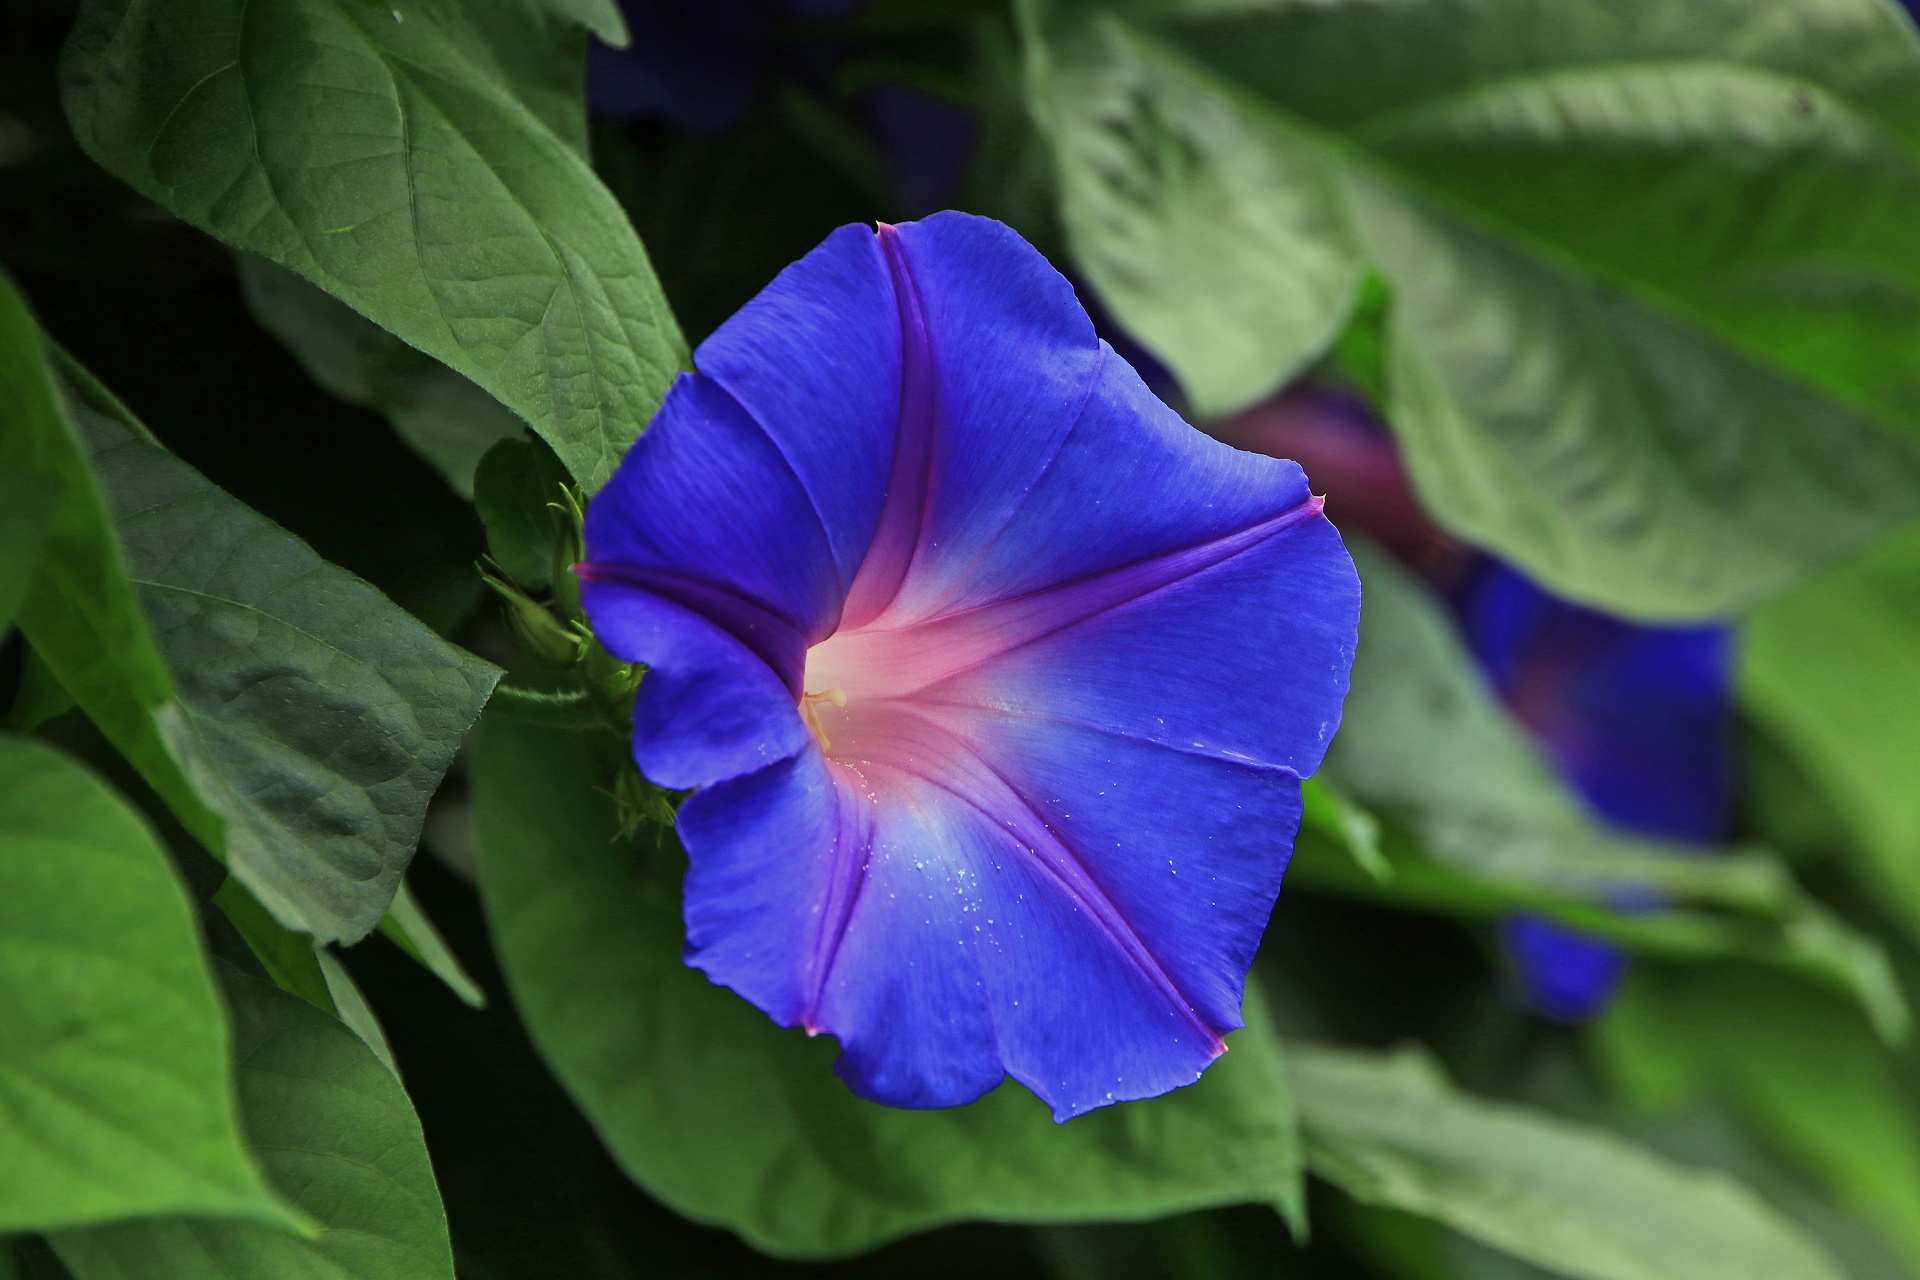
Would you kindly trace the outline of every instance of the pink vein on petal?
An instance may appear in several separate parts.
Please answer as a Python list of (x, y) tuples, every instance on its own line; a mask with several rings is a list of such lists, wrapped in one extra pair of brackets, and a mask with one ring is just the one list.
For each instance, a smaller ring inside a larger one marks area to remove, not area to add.
[(878, 626), (842, 631), (809, 650), (805, 683), (809, 690), (837, 688), (861, 699), (903, 699), (1015, 650), (1082, 623), (1221, 564), (1319, 513), (1323, 500), (1316, 497), (1272, 518), (1210, 541), (1054, 587), (899, 628)]
[[(1114, 951), (1157, 991), (1169, 1008), (1193, 1027), (1217, 1054), (1225, 1049), (1218, 1031), (1208, 1025), (1102, 887), (1084, 860), (1017, 787), (968, 743), (963, 724), (946, 723), (909, 704), (895, 703), (857, 717), (856, 736), (835, 753), (842, 765), (871, 789), (872, 773), (895, 773), (940, 791), (979, 814), (1092, 921)], [(831, 975), (831, 966), (853, 916), (850, 902), (833, 937), (824, 936), (813, 960), (818, 980), (814, 1003)], [(878, 788), (880, 803), (906, 803), (901, 787)], [(862, 756), (869, 742), (877, 749), (869, 759)]]

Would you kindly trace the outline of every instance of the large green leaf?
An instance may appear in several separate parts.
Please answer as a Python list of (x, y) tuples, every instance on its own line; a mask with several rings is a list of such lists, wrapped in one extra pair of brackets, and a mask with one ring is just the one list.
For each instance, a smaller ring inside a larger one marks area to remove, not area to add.
[[(38, 561), (40, 545), (49, 519), (59, 496), (60, 479), (54, 472), (0, 471), (0, 640), (5, 638), (25, 597)], [(8, 396), (11, 390), (5, 373), (0, 373), (0, 397)]]
[(1920, 1144), (1913, 1110), (1896, 1075), (1895, 1062), (1862, 1021), (1846, 1006), (1800, 985), (1748, 967), (1718, 966), (1678, 973), (1637, 971), (1599, 1024), (1598, 1037), (1616, 1080), (1638, 1108), (1659, 1113), (1689, 1102), (1708, 1088), (1726, 1095), (1758, 1129), (1830, 1189), (1837, 1200), (1883, 1230), (1913, 1268), (1920, 1269)]
[(1435, 1064), (1415, 1050), (1388, 1056), (1292, 1045), (1289, 1060), (1295, 1065), (1309, 1168), (1360, 1200), (1438, 1219), (1454, 1229), (1578, 1280), (1839, 1280), (1839, 1274), (1820, 1251), (1748, 1190), (1723, 1174), (1686, 1169), (1614, 1135), (1523, 1108), (1486, 1102), (1453, 1091)]
[(260, 1181), (243, 1148), (227, 1074), (227, 1030), (202, 951), (189, 899), (152, 832), (130, 808), (89, 772), (52, 748), (26, 739), (0, 735), (0, 1028), (0, 1233), (74, 1226), (137, 1215), (186, 1213), (288, 1220)]
[(468, 379), (404, 342), (291, 271), (254, 254), (240, 254), (236, 262), (244, 294), (255, 318), (281, 341), (323, 388), (342, 400), (383, 412), (406, 443), (435, 467), (462, 496), (471, 497), (477, 464), (493, 443), (524, 434), (523, 421)]
[(223, 974), (235, 1025), (235, 1074), (247, 1136), (273, 1184), (318, 1224), (310, 1238), (256, 1224), (178, 1217), (52, 1233), (52, 1243), (77, 1280), (202, 1280), (213, 1276), (265, 1280), (454, 1280), (446, 1222), (418, 1118), (398, 1080), (350, 1029), (297, 998), (229, 968)]
[[(9, 470), (57, 476), (59, 492), (20, 622), (41, 662), (161, 797), (192, 835), (217, 854), (282, 921), (323, 941), (363, 937), (382, 917), (417, 840), (427, 801), (499, 672), (447, 644), (364, 582), (318, 558), (306, 545), (246, 508), (160, 448), (117, 400), (68, 360), (65, 394), (46, 363), (0, 359), (20, 396), (0, 403), (0, 460)], [(36, 350), (40, 340), (17, 296), (0, 279), (0, 351)]]
[(832, 1044), (773, 1026), (762, 1013), (682, 964), (678, 849), (660, 826), (658, 841), (621, 841), (609, 789), (620, 752), (611, 737), (533, 728), (489, 717), (481, 730), (473, 780), (484, 900), (510, 988), (538, 1046), (630, 1175), (666, 1203), (695, 1220), (728, 1226), (765, 1251), (793, 1257), (852, 1253), (916, 1229), (960, 1218), (1037, 1221), (1145, 1218), (1212, 1204), (1265, 1200), (1296, 1209), (1299, 1177), (1290, 1094), (1258, 997), (1248, 1000), (1248, 1027), (1228, 1037), (1230, 1051), (1195, 1085), (1156, 1100), (1122, 1104), (1055, 1126), (1044, 1105), (1011, 1082), (971, 1107), (935, 1112), (896, 1111), (857, 1099), (831, 1074)]
[(103, 495), (91, 469), (43, 346), (43, 337), (11, 284), (0, 274), (0, 472), (29, 477), (48, 477), (48, 489), (57, 493), (17, 621), (33, 645), (33, 660), (23, 675), (23, 697), (31, 691), (34, 705), (26, 721), (54, 712), (66, 696), (78, 701), (113, 743), (167, 801), (182, 823), (211, 848), (220, 848), (221, 819), (200, 801), (168, 746), (169, 732), (180, 721), (169, 674), (141, 617)]
[(1743, 700), (1814, 779), (1852, 829), (1872, 880), (1887, 891), (1885, 902), (1916, 937), (1920, 937), (1920, 525), (1899, 533), (1851, 562), (1754, 613), (1743, 633), (1740, 677)]
[(1753, 956), (1792, 966), (1855, 994), (1891, 1038), (1905, 1033), (1908, 1012), (1879, 947), (1847, 929), (1801, 890), (1775, 857), (1755, 852), (1705, 851), (1615, 835), (1596, 828), (1480, 678), (1441, 605), (1431, 592), (1369, 543), (1353, 540), (1366, 598), (1351, 689), (1326, 767), (1331, 779), (1417, 839), (1417, 851), (1389, 831), (1392, 876), (1368, 876), (1324, 860), (1302, 862), (1311, 882), (1410, 905), (1482, 915), (1520, 908), (1547, 909), (1574, 924), (1600, 924), (1611, 937), (1674, 954)]
[(1030, 3), (1031, 97), (1054, 138), (1072, 247), (1120, 318), (1173, 365), (1197, 405), (1217, 411), (1248, 401), (1299, 365), (1342, 318), (1359, 263), (1378, 269), (1391, 290), (1387, 409), (1424, 502), (1445, 526), (1517, 563), (1563, 594), (1632, 615), (1683, 618), (1728, 612), (1784, 587), (1920, 506), (1920, 141), (1920, 39), (1885, 0), (1423, 0), (1206, 0), (1148, 6), (1140, 24)]
[(200, 797), (223, 817), (227, 865), (279, 919), (324, 941), (363, 937), (384, 915), (417, 843), (427, 803), (498, 676), (497, 670), (446, 643), (363, 581), (317, 557), (305, 544), (238, 502), (126, 424), (76, 404), (95, 471), (108, 494), (131, 578), (178, 695), (172, 742)]
[[(82, 145), (108, 169), (188, 222), (295, 271), (495, 396), (539, 431), (589, 491), (604, 481), (687, 357), (638, 237), (585, 158), (579, 76), (584, 34), (559, 7), (514, 0), (394, 0), (377, 4), (319, 0), (87, 0), (67, 47), (62, 69), (67, 111)], [(572, 6), (584, 16), (606, 7)]]
[(1280, 138), (1271, 123), (1252, 119), (1223, 92), (1142, 49), (1111, 24), (1067, 45), (1038, 85), (1058, 155), (1061, 213), (1076, 256), (1103, 300), (1175, 373), (1199, 414), (1215, 417), (1262, 398), (1328, 347), (1345, 321), (1363, 271), (1339, 197), (1337, 169), (1308, 143)]

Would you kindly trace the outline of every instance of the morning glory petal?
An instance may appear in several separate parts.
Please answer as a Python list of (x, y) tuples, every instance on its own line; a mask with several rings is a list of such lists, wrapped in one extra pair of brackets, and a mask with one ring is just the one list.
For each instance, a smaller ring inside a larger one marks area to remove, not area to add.
[(899, 441), (886, 513), (846, 623), (865, 626), (886, 609), (888, 623), (899, 624), (951, 606), (950, 589), (961, 570), (994, 547), (999, 529), (1021, 505), (1028, 489), (1045, 471), (1088, 400), (1102, 362), (1101, 345), (1067, 281), (1004, 225), (956, 214), (944, 214), (889, 230), (882, 238), (903, 304), (904, 359)]
[(808, 732), (783, 680), (764, 659), (721, 626), (691, 608), (622, 582), (589, 580), (582, 583), (582, 602), (602, 643), (615, 657), (648, 666), (634, 709), (633, 757), (642, 774), (660, 786), (675, 790), (695, 788), (758, 770), (795, 754), (809, 744)]
[(1498, 933), (1514, 962), (1529, 1004), (1547, 1018), (1566, 1023), (1587, 1022), (1605, 1011), (1625, 975), (1629, 957), (1618, 945), (1535, 915), (1522, 913), (1504, 918)]
[[(1287, 865), (1301, 810), (1299, 779), (1287, 770), (1164, 749), (1117, 732), (1025, 716), (976, 721), (972, 731), (1012, 791), (1025, 796), (1053, 839), (1085, 869), (1090, 881), (1209, 1033), (1208, 1042), (1239, 1026), (1244, 983)], [(1041, 1094), (1059, 1110), (1100, 1104), (1098, 1072), (1090, 1069), (1081, 1079), (1062, 1078), (1060, 1094)], [(1149, 824), (1113, 798), (1150, 793), (1162, 806)], [(1052, 1012), (1051, 1024), (1071, 1027), (1082, 1020)]]
[[(708, 379), (682, 376), (672, 387), (651, 427), (629, 452), (634, 464), (620, 467), (588, 512), (585, 533), (595, 566), (589, 578), (616, 579), (683, 602), (703, 613), (737, 607), (741, 621), (720, 619), (797, 688), (799, 666), (791, 637), (810, 642), (832, 633), (843, 589), (825, 529), (798, 477), (765, 431), (727, 393)], [(763, 635), (742, 631), (760, 614), (772, 620)]]
[(1112, 900), (1084, 852), (1061, 839), (1032, 799), (1019, 793), (959, 727), (905, 708), (860, 718), (839, 753), (873, 811), (873, 835), (861, 886), (826, 972), (813, 1025), (840, 1038), (844, 1053), (837, 1070), (859, 1092), (913, 1106), (943, 1106), (970, 1101), (1011, 1073), (1048, 1103), (1059, 1120), (1113, 1102), (1157, 1094), (1192, 1081), (1223, 1050), (1219, 1030), (1194, 1008), (1161, 957)]
[(871, 805), (843, 780), (837, 781), (821, 752), (811, 748), (768, 768), (700, 791), (682, 803), (677, 826), (690, 863), (686, 881), (687, 962), (751, 1000), (782, 1026), (811, 1025), (826, 967), (836, 949), (872, 838)]
[(1129, 591), (1120, 601), (930, 687), (926, 696), (1018, 715), (1095, 726), (1173, 751), (1281, 768), (1301, 779), (1316, 770), (1335, 732), (1347, 687), (1360, 597), (1344, 547), (1316, 506), (1289, 512), (1241, 534), (1052, 593), (1052, 601), (1068, 602), (1095, 583)]
[(744, 408), (789, 463), (826, 529), (844, 593), (867, 554), (886, 496), (900, 414), (901, 321), (890, 270), (873, 232), (851, 225), (832, 233), (823, 244), (793, 265), (706, 340), (695, 353), (695, 366)]
[[(1135, 371), (1101, 343), (1093, 378), (1073, 416), (1049, 437), (1046, 454), (980, 517), (982, 528), (968, 541), (950, 536), (934, 545), (919, 570), (940, 579), (948, 610), (985, 604), (1217, 542), (1285, 513), (1306, 507), (1311, 498), (1304, 473), (1292, 463), (1233, 449), (1199, 433), (1153, 395)], [(1000, 451), (982, 442), (981, 451)]]
[[(700, 348), (695, 374), (597, 499), (587, 530), (586, 609), (610, 650), (650, 666), (635, 706), (635, 759), (656, 783), (699, 788), (680, 808), (689, 961), (784, 1023), (839, 1039), (839, 1074), (862, 1096), (901, 1107), (970, 1102), (1011, 1074), (1065, 1117), (1191, 1083), (1222, 1050), (1299, 821), (1299, 780), (1317, 766), (1337, 723), (1355, 641), (1359, 583), (1297, 466), (1228, 449), (1179, 421), (1095, 335), (1066, 282), (1012, 232), (986, 220), (948, 213), (902, 227), (840, 230)], [(662, 428), (701, 439), (647, 447)]]

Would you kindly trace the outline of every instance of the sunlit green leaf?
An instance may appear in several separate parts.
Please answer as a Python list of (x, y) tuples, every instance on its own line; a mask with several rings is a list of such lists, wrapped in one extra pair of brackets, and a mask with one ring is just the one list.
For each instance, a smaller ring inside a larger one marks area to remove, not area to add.
[(1074, 251), (1122, 322), (1172, 365), (1197, 406), (1216, 413), (1255, 399), (1327, 342), (1345, 315), (1359, 262), (1381, 273), (1390, 294), (1385, 405), (1424, 503), (1448, 529), (1501, 554), (1562, 594), (1634, 616), (1683, 618), (1727, 613), (1783, 588), (1920, 507), (1920, 187), (1920, 37), (1884, 0), (1494, 0), (1200, 1), (1143, 6), (1135, 27), (1067, 5), (1028, 5), (1033, 103), (1053, 129)]
[(1363, 271), (1340, 204), (1338, 167), (1304, 139), (1276, 137), (1281, 125), (1251, 118), (1222, 91), (1147, 51), (1117, 23), (1103, 23), (1054, 49), (1050, 74), (1041, 79), (1045, 121), (1059, 154), (1061, 212), (1074, 252), (1104, 301), (1174, 371), (1198, 412), (1207, 417), (1229, 412), (1263, 397), (1327, 349), (1345, 322)]
[(235, 1025), (235, 1074), (247, 1136), (273, 1184), (318, 1225), (312, 1238), (269, 1227), (194, 1218), (169, 1218), (55, 1233), (52, 1243), (77, 1280), (204, 1280), (216, 1276), (250, 1280), (453, 1280), (454, 1270), (445, 1219), (418, 1119), (397, 1079), (361, 1040), (338, 1021), (285, 992), (228, 968), (223, 974)]
[(1871, 882), (1888, 890), (1886, 903), (1914, 936), (1920, 937), (1920, 752), (1920, 525), (1902, 531), (1853, 561), (1756, 612), (1742, 633), (1740, 685), (1743, 700), (1830, 798), (1855, 835)]
[(1720, 966), (1683, 972), (1636, 972), (1597, 1028), (1613, 1075), (1641, 1110), (1670, 1110), (1710, 1088), (1722, 1093), (1777, 1146), (1830, 1189), (1838, 1201), (1881, 1228), (1912, 1266), (1920, 1266), (1920, 1137), (1894, 1061), (1863, 1021), (1840, 1002), (1757, 969)]
[(832, 1073), (833, 1045), (773, 1026), (763, 1014), (682, 963), (679, 888), (682, 857), (663, 827), (657, 840), (621, 841), (609, 789), (620, 746), (610, 737), (527, 727), (489, 717), (481, 730), (473, 780), (484, 899), (510, 988), (538, 1046), (631, 1176), (664, 1202), (697, 1221), (726, 1225), (769, 1253), (807, 1257), (852, 1253), (917, 1229), (965, 1217), (1024, 1222), (1147, 1218), (1212, 1204), (1264, 1201), (1297, 1208), (1298, 1170), (1290, 1092), (1258, 998), (1248, 1000), (1248, 1027), (1227, 1037), (1230, 1051), (1196, 1084), (1156, 1100), (1121, 1104), (1055, 1126), (1043, 1104), (1011, 1082), (972, 1106), (934, 1113), (891, 1109), (856, 1099)]
[(1821, 1251), (1744, 1187), (1723, 1174), (1682, 1168), (1615, 1135), (1527, 1109), (1482, 1101), (1452, 1090), (1436, 1065), (1416, 1050), (1387, 1056), (1294, 1044), (1291, 1048), (1310, 1169), (1360, 1200), (1438, 1219), (1455, 1229), (1576, 1280), (1835, 1280), (1840, 1276)]
[(538, 5), (519, 0), (395, 0), (372, 5), (316, 0), (88, 0), (71, 35), (62, 65), (65, 103), (79, 141), (109, 170), (195, 226), (293, 270), (487, 391), (539, 430), (586, 488), (596, 489), (649, 418), (687, 354), (640, 242), (585, 158), (580, 72), (584, 36), (569, 13), (604, 16), (605, 5)]
[(288, 1221), (245, 1155), (227, 1077), (227, 1032), (186, 893), (147, 825), (93, 775), (49, 746), (0, 735), (0, 1028), (0, 1232), (57, 1228), (144, 1214), (191, 1213)]

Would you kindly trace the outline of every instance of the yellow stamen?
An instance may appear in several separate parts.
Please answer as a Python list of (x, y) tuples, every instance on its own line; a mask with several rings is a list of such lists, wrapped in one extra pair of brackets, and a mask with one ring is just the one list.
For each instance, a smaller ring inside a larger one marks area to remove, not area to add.
[(847, 695), (839, 688), (831, 688), (822, 692), (805, 694), (801, 700), (800, 709), (804, 723), (819, 743), (824, 754), (831, 751), (831, 743), (819, 720), (817, 709), (819, 703), (826, 702), (838, 709), (843, 709), (847, 704)]

